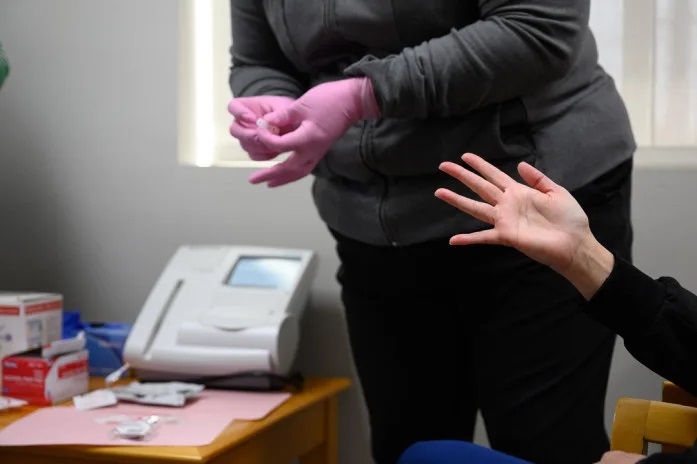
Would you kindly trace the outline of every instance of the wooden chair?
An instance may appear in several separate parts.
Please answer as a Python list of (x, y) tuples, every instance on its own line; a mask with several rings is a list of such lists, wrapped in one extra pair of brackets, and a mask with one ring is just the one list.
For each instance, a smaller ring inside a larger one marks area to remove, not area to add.
[[(691, 394), (669, 381), (665, 381), (663, 384), (662, 393), (662, 401), (668, 403), (676, 404), (693, 407), (697, 407), (697, 397)], [(665, 445), (661, 447), (663, 452), (678, 452), (680, 449), (669, 445)]]
[(697, 397), (691, 394), (669, 381), (665, 381), (663, 384), (662, 393), (662, 402), (677, 404), (694, 407), (697, 407)]
[(670, 446), (673, 453), (691, 447), (697, 439), (697, 408), (688, 406), (657, 401), (622, 398), (618, 402), (615, 412), (611, 443), (611, 449), (640, 454), (646, 454), (648, 443), (654, 443)]

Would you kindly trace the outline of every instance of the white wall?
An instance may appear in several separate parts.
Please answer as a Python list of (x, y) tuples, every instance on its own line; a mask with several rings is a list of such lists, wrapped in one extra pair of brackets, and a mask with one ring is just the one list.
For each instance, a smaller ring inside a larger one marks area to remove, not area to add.
[[(152, 284), (177, 246), (186, 243), (241, 243), (313, 248), (319, 252), (321, 263), (300, 354), (300, 365), (310, 374), (354, 376), (334, 274), (338, 263), (330, 237), (316, 215), (309, 195), (309, 179), (284, 188), (282, 193), (247, 185), (248, 170), (203, 169), (179, 167), (176, 160), (177, 2), (170, 0), (122, 0), (118, 2), (99, 0), (1, 0), (0, 5), (0, 39), (9, 56), (13, 70), (0, 95), (0, 218), (0, 289), (58, 291), (65, 294), (67, 307), (81, 309), (90, 320), (133, 321)], [(697, 290), (697, 253), (690, 231), (697, 231), (696, 173), (682, 170), (659, 172), (640, 170), (636, 176), (636, 261), (652, 274), (672, 273)], [(343, 463), (368, 462), (365, 413), (357, 387), (341, 399), (341, 451)], [(607, 419), (618, 396), (658, 397), (659, 381), (620, 350), (613, 369)]]

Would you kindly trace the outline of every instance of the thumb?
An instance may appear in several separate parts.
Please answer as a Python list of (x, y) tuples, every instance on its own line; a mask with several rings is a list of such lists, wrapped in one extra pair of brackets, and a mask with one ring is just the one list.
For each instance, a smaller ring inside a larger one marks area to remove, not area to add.
[(279, 152), (283, 152), (292, 151), (312, 141), (313, 140), (311, 126), (309, 123), (303, 123), (296, 129), (281, 135), (277, 135), (270, 131), (259, 131), (258, 136), (259, 140), (269, 149)]
[(557, 191), (560, 187), (541, 172), (526, 162), (521, 162), (518, 166), (518, 172), (526, 183), (531, 187), (543, 193), (547, 193), (551, 191)]
[(257, 184), (266, 182), (274, 178), (274, 176), (278, 174), (279, 168), (277, 163), (276, 165), (253, 172), (248, 178), (248, 181), (252, 184)]
[(297, 103), (296, 102), (290, 105), (269, 113), (263, 116), (263, 120), (271, 126), (279, 128), (285, 128), (289, 127), (294, 128), (298, 127), (302, 122), (302, 116)]

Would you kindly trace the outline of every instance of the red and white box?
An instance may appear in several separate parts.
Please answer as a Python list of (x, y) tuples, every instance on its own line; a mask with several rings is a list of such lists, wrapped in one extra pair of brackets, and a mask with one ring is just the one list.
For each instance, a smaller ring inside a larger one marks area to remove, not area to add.
[(8, 355), (39, 347), (62, 338), (62, 321), (63, 299), (61, 295), (49, 293), (16, 293), (0, 292), (0, 359)]
[(2, 395), (26, 401), (36, 405), (49, 405), (64, 401), (87, 392), (89, 388), (88, 352), (84, 347), (79, 350), (57, 355), (53, 357), (45, 357), (46, 347), (27, 351), (6, 357), (2, 361)]

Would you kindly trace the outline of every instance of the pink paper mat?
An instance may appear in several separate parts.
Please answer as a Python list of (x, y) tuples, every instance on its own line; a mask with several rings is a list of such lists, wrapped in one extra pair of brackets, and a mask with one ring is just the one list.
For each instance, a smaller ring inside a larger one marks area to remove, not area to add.
[[(232, 420), (258, 420), (263, 418), (289, 398), (290, 393), (257, 393), (205, 390), (198, 399), (182, 408), (153, 407), (126, 403), (121, 403), (113, 407), (80, 412), (71, 406), (64, 406), (43, 408), (17, 421), (0, 431), (0, 446), (60, 445), (151, 446), (202, 446), (212, 443)], [(145, 441), (114, 438), (111, 432), (116, 424), (101, 424), (95, 420), (115, 415), (137, 416), (158, 415), (177, 418), (176, 422), (158, 424), (153, 435)]]

